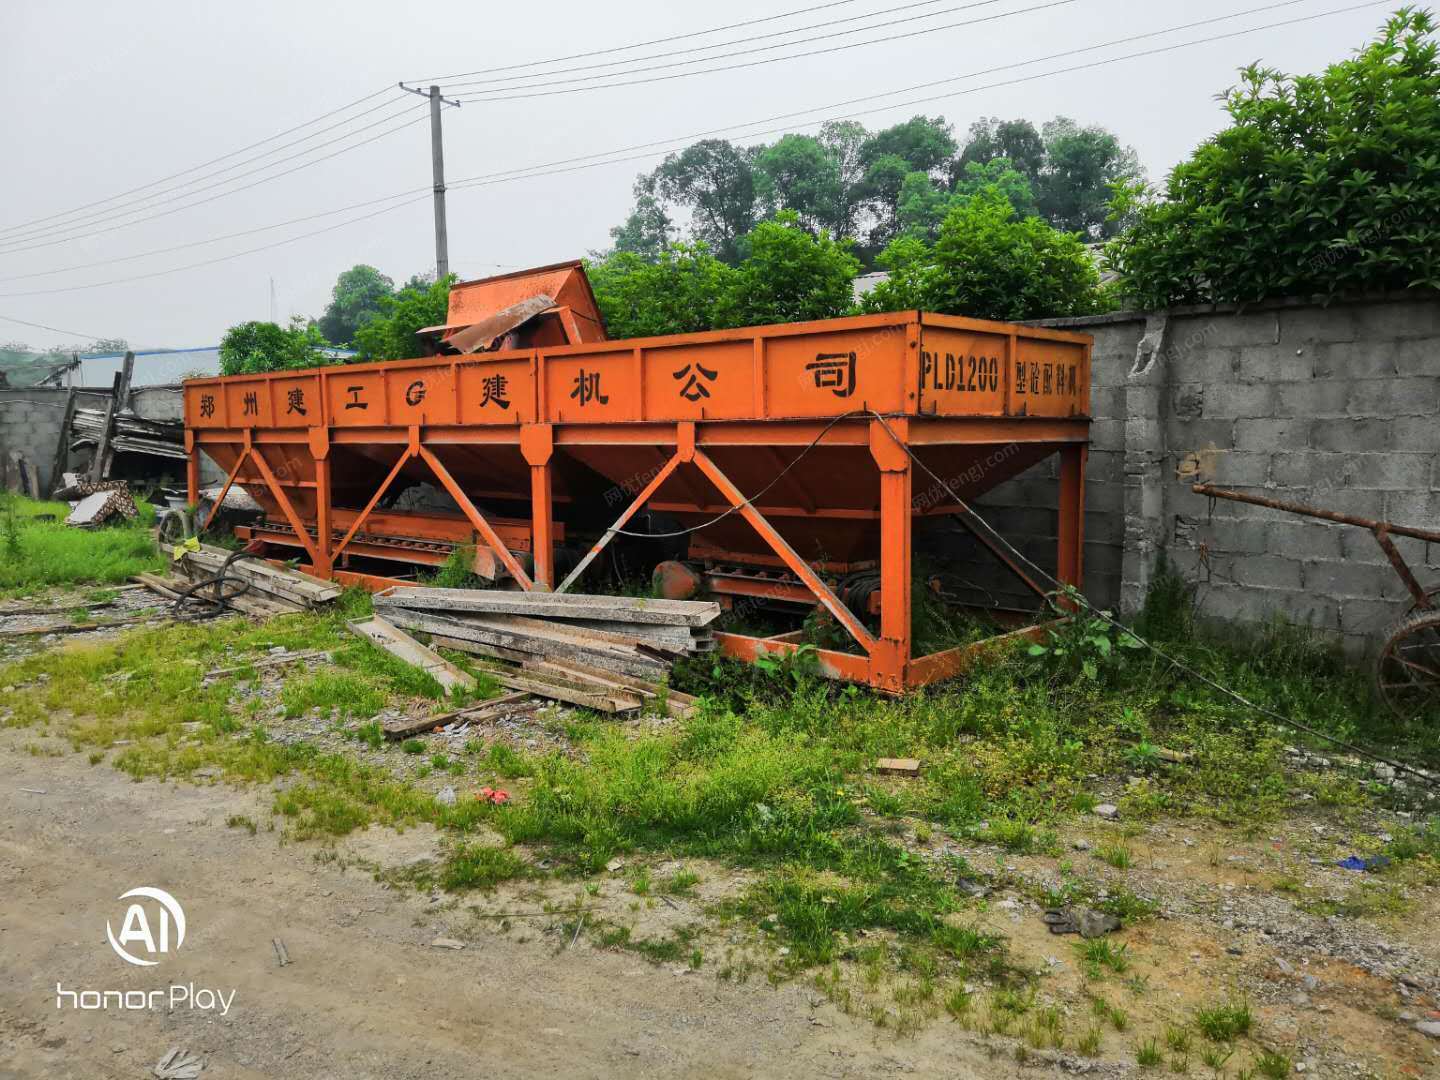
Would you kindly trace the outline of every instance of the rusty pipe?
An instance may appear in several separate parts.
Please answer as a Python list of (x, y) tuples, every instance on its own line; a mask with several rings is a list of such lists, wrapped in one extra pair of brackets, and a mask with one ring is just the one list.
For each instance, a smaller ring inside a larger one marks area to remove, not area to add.
[(1219, 488), (1206, 484), (1195, 484), (1191, 487), (1195, 493), (1209, 497), (1230, 500), (1358, 527), (1372, 531), (1383, 530), (1389, 534), (1409, 537), (1429, 542), (1440, 543), (1440, 532), (1392, 524), (1381, 521), (1307, 506)]

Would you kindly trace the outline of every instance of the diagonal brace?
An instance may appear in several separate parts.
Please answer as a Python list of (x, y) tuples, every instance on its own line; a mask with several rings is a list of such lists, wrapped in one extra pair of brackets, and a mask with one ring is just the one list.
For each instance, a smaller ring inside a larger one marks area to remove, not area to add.
[(318, 549), (311, 541), (307, 530), (261, 452), (258, 446), (252, 446), (249, 452), (271, 493), (276, 499), (284, 515), (314, 564), (319, 562)]
[(593, 561), (651, 497), (676, 469), (683, 458), (678, 454), (671, 457), (626, 509), (607, 530), (555, 591), (562, 594), (579, 578)]
[(816, 574), (809, 565), (770, 524), (766, 518), (753, 506), (709, 457), (700, 450), (694, 452), (694, 462), (741, 516), (745, 518), (775, 552), (868, 653), (874, 651), (878, 641)]
[(490, 524), (474, 505), (440, 460), (425, 446), (416, 442), (412, 447), (428, 465), (477, 530), (496, 554), (517, 582), (527, 591), (534, 590), (534, 583)]

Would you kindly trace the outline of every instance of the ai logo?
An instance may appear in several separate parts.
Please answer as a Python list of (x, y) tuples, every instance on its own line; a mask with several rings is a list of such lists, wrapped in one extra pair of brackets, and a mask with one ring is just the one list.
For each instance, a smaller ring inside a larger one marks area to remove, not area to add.
[[(152, 924), (144, 904), (137, 902), (131, 903), (125, 915), (118, 938), (108, 920), (106, 930), (111, 947), (125, 962), (140, 966), (155, 966), (159, 961), (153, 958), (179, 949), (185, 937), (186, 921), (183, 908), (172, 895), (161, 889), (150, 887), (138, 887), (119, 896), (121, 901), (134, 897), (149, 899), (158, 903), (158, 926)], [(144, 947), (138, 950), (148, 953), (151, 959), (142, 958), (132, 954), (126, 947), (135, 943)]]

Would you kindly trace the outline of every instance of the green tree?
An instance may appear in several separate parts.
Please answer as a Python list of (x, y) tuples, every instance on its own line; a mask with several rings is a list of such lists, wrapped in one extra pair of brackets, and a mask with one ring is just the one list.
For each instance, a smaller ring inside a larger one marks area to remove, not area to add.
[(327, 341), (342, 346), (351, 342), (357, 329), (380, 312), (380, 300), (394, 294), (394, 282), (370, 265), (358, 264), (340, 274), (332, 290), (332, 299), (318, 322), (319, 329)]
[(865, 309), (872, 311), (915, 309), (1007, 321), (1086, 314), (1098, 310), (1102, 303), (1098, 270), (1078, 236), (1060, 231), (1038, 217), (1021, 218), (1000, 190), (992, 188), (956, 201), (946, 216), (933, 247), (917, 237), (901, 237), (887, 247), (880, 260), (892, 274), (865, 297)]
[(835, 163), (839, 185), (835, 219), (832, 223), (832, 235), (839, 237), (857, 237), (858, 220), (863, 208), (864, 198), (863, 186), (865, 169), (862, 151), (869, 134), (864, 125), (858, 121), (827, 121), (820, 129), (819, 140)]
[(750, 152), (721, 139), (705, 139), (667, 157), (652, 175), (655, 194), (662, 202), (690, 208), (692, 215), (691, 230), (695, 238), (705, 241), (718, 258), (733, 265), (742, 257), (738, 241), (754, 226), (756, 218), (756, 192)]
[(642, 176), (635, 184), (635, 207), (624, 223), (611, 229), (612, 251), (632, 253), (650, 261), (656, 260), (673, 238), (674, 230), (669, 216), (655, 192), (655, 185), (653, 176)]
[(1110, 213), (1114, 186), (1133, 183), (1143, 176), (1135, 150), (1122, 145), (1115, 135), (1098, 126), (1082, 127), (1070, 119), (1059, 117), (1045, 125), (1043, 130), (1046, 152), (1045, 166), (1033, 184), (1039, 213), (1057, 228), (1081, 234), (1089, 240), (1104, 239), (1118, 232), (1121, 222)]
[(997, 118), (984, 118), (973, 123), (968, 131), (966, 145), (955, 159), (952, 174), (955, 181), (960, 181), (970, 165), (987, 165), (998, 159), (1005, 159), (1012, 163), (1014, 169), (1035, 184), (1047, 162), (1047, 151), (1044, 139), (1033, 123), (1023, 119), (1004, 121)]
[(714, 257), (705, 242), (675, 243), (662, 250), (653, 262), (634, 252), (616, 251), (603, 260), (587, 265), (587, 273), (611, 338), (630, 338), (703, 331), (713, 328), (716, 308), (737, 271)]
[(336, 362), (322, 351), (327, 344), (314, 324), (307, 325), (302, 317), (295, 316), (286, 328), (269, 321), (250, 321), (231, 327), (223, 337), (219, 349), (221, 375), (246, 374), (310, 368)]
[(1123, 209), (1136, 213), (1136, 223), (1110, 244), (1107, 255), (1129, 300), (1148, 307), (1197, 302), (1252, 302), (1267, 297), (1415, 287), (1440, 288), (1440, 76), (1432, 13), (1405, 7), (1389, 19), (1376, 38), (1350, 58), (1331, 65), (1321, 74), (1296, 77), (1254, 65), (1242, 71), (1240, 83), (1223, 98), (1232, 125), (1207, 141), (1171, 173), (1159, 197), (1137, 184), (1128, 185)]
[(906, 177), (917, 171), (936, 178), (945, 172), (957, 148), (950, 126), (942, 117), (917, 116), (874, 133), (860, 147), (859, 158), (865, 170), (861, 188), (866, 207), (874, 221), (867, 240), (868, 250), (877, 250), (897, 234), (900, 228), (899, 205)]
[(425, 345), (416, 335), (419, 329), (446, 323), (450, 287), (455, 278), (450, 275), (426, 286), (420, 283), (408, 285), (397, 293), (380, 299), (380, 312), (358, 328), (354, 335), (354, 344), (363, 360), (405, 359), (426, 355)]
[(1021, 218), (1034, 216), (1038, 211), (1029, 180), (1014, 168), (1009, 159), (997, 158), (983, 164), (974, 161), (967, 165), (951, 191), (947, 192), (926, 173), (911, 173), (906, 177), (901, 193), (898, 209), (899, 235), (915, 237), (931, 243), (938, 237), (941, 224), (954, 206), (986, 190), (997, 190), (1007, 198)]
[(849, 313), (854, 307), (852, 285), (860, 264), (850, 252), (848, 241), (836, 241), (823, 231), (816, 236), (806, 229), (793, 211), (784, 211), (773, 220), (759, 224), (747, 238), (748, 256), (735, 272), (716, 310), (716, 326), (728, 327), (759, 325), (829, 318)]
[(824, 230), (834, 232), (843, 216), (841, 175), (839, 163), (826, 145), (817, 137), (789, 134), (756, 154), (754, 164), (757, 194), (762, 207), (771, 215), (784, 211), (793, 212), (804, 225), (813, 232)]

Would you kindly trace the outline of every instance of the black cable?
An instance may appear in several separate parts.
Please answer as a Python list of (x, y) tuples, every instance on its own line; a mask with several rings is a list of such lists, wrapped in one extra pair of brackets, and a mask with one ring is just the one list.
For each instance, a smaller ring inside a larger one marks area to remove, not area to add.
[(607, 534), (646, 539), (667, 539), (689, 535), (714, 525), (753, 503), (779, 483), (781, 479), (813, 450), (829, 431), (842, 421), (867, 414), (868, 410), (857, 410), (840, 414), (831, 420), (801, 452), (796, 458), (789, 463), (763, 488), (737, 505), (733, 505), (722, 513), (708, 521), (690, 528), (661, 533), (643, 533), (614, 528), (606, 530)]
[(92, 340), (104, 340), (104, 336), (88, 334), (59, 328), (0, 314), (0, 320), (6, 321), (76, 337), (88, 338)]
[[(1030, 82), (1058, 75), (1107, 66), (1132, 59), (1142, 58), (1237, 37), (1265, 30), (1274, 29), (1312, 21), (1316, 19), (1382, 5), (1388, 0), (1371, 0), (1367, 2), (1278, 22), (1124, 55), (999, 82), (863, 110), (858, 110), (820, 120), (750, 133), (743, 137), (751, 138), (799, 128), (814, 127), (834, 120), (858, 117), (976, 93), (984, 90)], [(502, 172), (481, 175), (451, 182), (448, 186), (451, 190), (474, 187), (481, 187), (532, 179), (652, 158), (656, 153), (644, 153), (598, 161), (589, 159), (625, 152), (621, 149)], [(103, 285), (119, 284), (213, 264), (286, 244), (376, 216), (369, 215), (329, 228), (302, 235), (272, 244), (195, 264), (133, 278), (123, 278), (87, 286), (28, 291), (17, 293), (0, 293), (0, 297), (44, 295)], [(1219, 21), (1291, 5), (1302, 0), (1287, 0), (1285, 2), (1192, 23), (1086, 47), (1048, 57), (1023, 61), (990, 70), (995, 71), (1020, 67), (1061, 56), (1082, 53)], [(687, 137), (663, 140), (626, 149), (645, 149), (725, 131), (753, 127), (757, 124), (864, 101), (893, 96), (915, 89), (973, 77), (966, 75), (895, 91), (890, 91), (756, 121), (719, 128)], [(356, 205), (364, 206), (401, 197), (404, 193), (399, 193)], [(378, 212), (383, 213), (400, 209), (411, 204), (407, 202)], [(340, 211), (327, 211), (298, 221), (327, 216)], [(550, 165), (566, 165), (562, 168), (551, 168)], [(428, 192), (428, 188), (411, 190)]]
[(1083, 606), (1088, 613), (1139, 642), (1144, 647), (1180, 671), (1229, 697), (1241, 705), (1293, 730), (1306, 734), (1349, 752), (1414, 776), (1433, 789), (1440, 790), (1440, 781), (1420, 769), (1385, 757), (1318, 730), (1249, 699), (1242, 694), (1169, 654), (1105, 611), (1096, 608), (1077, 590), (1067, 590), (1063, 584), (1020, 552), (982, 516), (956, 494), (893, 430), (884, 416), (873, 410), (863, 410), (874, 420), (880, 423), (891, 438), (960, 508), (954, 515), (965, 521), (973, 531), (983, 532), (991, 541), (1004, 548), (1011, 557), (1027, 566), (1042, 580), (1052, 585), (1057, 592)]
[[(197, 581), (180, 591), (172, 605), (172, 618), (177, 621), (201, 621), (216, 617), (233, 608), (231, 601), (251, 591), (252, 583), (248, 578), (230, 576), (230, 569), (235, 562), (242, 558), (258, 558), (253, 554), (240, 549), (229, 554), (215, 575)], [(188, 602), (199, 602), (203, 607), (187, 610), (184, 605)], [(234, 585), (229, 591), (224, 591), (227, 581)], [(203, 595), (202, 590), (212, 588), (211, 595)]]
[[(40, 234), (15, 239), (26, 246), (7, 246), (0, 241), (0, 255), (14, 254), (99, 235), (167, 216), (224, 198), (305, 169), (357, 149), (423, 121), (427, 118), (422, 116), (407, 120), (361, 141), (283, 171), (181, 206), (102, 229), (70, 235)], [(398, 111), (375, 122), (303, 151), (168, 199), (163, 199), (146, 207), (120, 212), (116, 217), (124, 217), (187, 199), (202, 192), (226, 185), (311, 153), (409, 113), (427, 109), (426, 105), (414, 105)], [(33, 245), (27, 242), (44, 236), (55, 237)], [(89, 224), (101, 224), (110, 218), (101, 218)], [(74, 231), (68, 226), (59, 231)]]
[[(858, 48), (908, 39), (927, 34), (997, 21), (1017, 15), (1028, 14), (1074, 3), (1079, 0), (1048, 0), (1048, 2), (1006, 12), (879, 38), (833, 46), (827, 48), (723, 66), (592, 86), (583, 86), (536, 92), (513, 93), (497, 91), (455, 96), (458, 101), (511, 101), (565, 95), (596, 90), (655, 83), (706, 74), (744, 69), (852, 50)], [(676, 65), (658, 65), (635, 71), (655, 70)], [(843, 36), (835, 33), (824, 37)], [(618, 75), (628, 75), (632, 72), (623, 72)], [(931, 16), (916, 16), (923, 19)], [(733, 55), (746, 55), (742, 52)]]
[[(912, 3), (837, 20), (683, 50), (663, 52), (595, 65), (581, 65), (573, 68), (523, 75), (445, 83), (443, 89), (511, 83), (521, 89), (526, 84), (516, 83), (518, 79), (549, 79), (553, 76), (597, 71), (601, 68), (620, 67), (656, 59), (668, 59), (685, 54), (751, 44), (755, 42), (816, 29), (826, 29), (846, 23), (932, 6), (942, 0), (922, 0)], [(660, 67), (672, 67), (789, 47), (922, 19), (934, 18), (971, 8), (994, 5), (1002, 0), (976, 0), (974, 2), (889, 22), (853, 28), (835, 33), (799, 39), (725, 55), (678, 61)], [(658, 68), (637, 68), (627, 72), (619, 72), (608, 75), (583, 75), (574, 79), (557, 79), (553, 82), (529, 84), (533, 86), (555, 85), (584, 79), (618, 77)]]
[[(139, 209), (148, 209), (220, 186), (232, 180), (240, 179), (338, 142), (395, 118), (416, 107), (410, 105), (374, 122), (295, 154), (207, 186), (195, 188), (201, 181), (231, 173), (245, 165), (268, 158), (281, 151), (308, 142), (323, 134), (351, 124), (362, 117), (394, 105), (394, 101), (387, 101), (328, 127), (220, 169), (201, 175), (169, 188), (164, 188), (125, 202), (120, 202), (106, 209), (83, 215), (66, 223), (35, 229), (27, 229), (17, 235), (0, 235), (0, 245), (8, 246), (97, 224), (127, 214), (124, 208), (149, 203)], [(188, 188), (195, 189), (170, 200), (153, 201), (164, 195), (183, 191)]]
[(422, 78), (402, 80), (402, 84), (440, 83), (488, 72), (517, 70), (595, 56), (605, 55), (712, 34), (775, 21), (798, 15), (847, 5), (857, 0), (834, 0), (826, 3), (697, 31), (623, 45), (542, 60), (453, 74), (446, 76), (430, 76)]
[(388, 86), (324, 114), (314, 119), (287, 129), (274, 135), (198, 165), (127, 190), (112, 196), (40, 218), (33, 219), (0, 229), (0, 235), (32, 225), (67, 216), (126, 196), (219, 162), (240, 154), (344, 111), (384, 93), (391, 92)]

